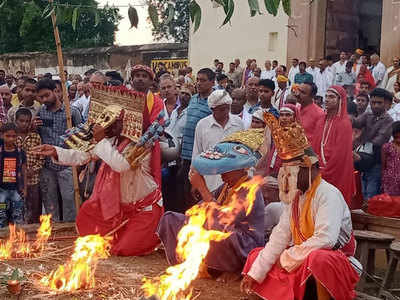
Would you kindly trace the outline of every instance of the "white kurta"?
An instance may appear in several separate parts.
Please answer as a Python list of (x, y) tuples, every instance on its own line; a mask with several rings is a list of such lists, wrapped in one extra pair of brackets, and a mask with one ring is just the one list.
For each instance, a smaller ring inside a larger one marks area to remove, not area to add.
[(57, 163), (64, 165), (74, 166), (83, 165), (89, 162), (92, 157), (96, 156), (103, 160), (113, 171), (120, 173), (121, 203), (133, 203), (142, 199), (157, 189), (157, 185), (152, 176), (150, 166), (151, 152), (146, 156), (138, 168), (132, 169), (122, 153), (118, 151), (116, 146), (113, 146), (115, 138), (101, 140), (90, 153), (75, 150), (56, 147), (58, 158)]
[(266, 79), (268, 79), (272, 80), (275, 76), (275, 71), (271, 69), (272, 70), (265, 70), (261, 72), (260, 80), (261, 78), (261, 80)]
[(316, 77), (318, 72), (320, 72), (320, 68), (316, 67), (313, 68), (309, 67), (306, 69), (306, 73), (307, 72), (313, 76), (313, 80), (315, 84)]
[(383, 81), (386, 72), (386, 68), (385, 66), (380, 60), (377, 65), (373, 67), (371, 67), (372, 71), (371, 70), (372, 75), (374, 78), (376, 84), (377, 84)]
[[(387, 69), (383, 80), (381, 84), (381, 87), (386, 89), (391, 92), (394, 93), (394, 85), (397, 79), (398, 74), (394, 75), (392, 75), (389, 79), (389, 73), (391, 73), (393, 71), (394, 67), (392, 66)], [(399, 77), (400, 79), (400, 76)]]
[(329, 87), (333, 84), (333, 75), (331, 71), (326, 68), (322, 73), (320, 72), (318, 72), (315, 80), (315, 84), (316, 84), (318, 89), (317, 94), (317, 95), (322, 97), (325, 98), (326, 91), (327, 91)]
[[(192, 160), (201, 153), (213, 148), (213, 147), (223, 139), (233, 133), (245, 129), (242, 120), (238, 116), (230, 114), (227, 124), (223, 127), (214, 119), (213, 115), (208, 116), (204, 118), (199, 121), (196, 127), (195, 133), (194, 144), (192, 155)], [(204, 176), (207, 186), (210, 191), (213, 191), (219, 187), (223, 183), (220, 175), (207, 175)]]
[[(351, 238), (352, 229), (351, 216), (350, 211), (340, 191), (332, 185), (322, 180), (316, 191), (315, 197), (312, 201), (312, 214), (314, 221), (314, 235), (300, 245), (292, 246), (287, 249), (288, 245), (293, 245), (290, 225), (291, 215), (291, 205), (284, 205), (284, 210), (281, 216), (278, 224), (273, 230), (269, 240), (265, 247), (260, 253), (247, 274), (260, 283), (264, 280), (266, 276), (278, 259), (284, 269), (290, 272), (299, 266), (313, 250), (322, 249), (332, 249), (339, 242), (341, 246), (345, 245)], [(302, 208), (305, 198), (304, 194), (300, 199), (299, 207)]]
[(346, 67), (347, 61), (343, 62), (343, 64), (340, 60), (336, 62), (331, 66), (334, 68), (334, 76), (335, 78), (336, 74), (342, 73), (346, 71)]
[(294, 67), (292, 66), (289, 71), (288, 77), (292, 85), (293, 84), (294, 84), (295, 75), (300, 72), (299, 70), (299, 66)]

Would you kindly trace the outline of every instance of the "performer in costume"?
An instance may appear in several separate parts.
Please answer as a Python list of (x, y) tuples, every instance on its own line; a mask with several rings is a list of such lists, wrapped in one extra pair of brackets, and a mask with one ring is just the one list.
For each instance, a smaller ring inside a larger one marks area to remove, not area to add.
[[(262, 146), (264, 137), (263, 129), (250, 129), (246, 131), (240, 131), (230, 135), (212, 149), (196, 157), (193, 161), (189, 177), (192, 184), (200, 193), (203, 201), (215, 201), (221, 205), (229, 203), (235, 190), (243, 183), (249, 180), (247, 169), (255, 165), (261, 155), (259, 151)], [(227, 230), (233, 233), (226, 239), (219, 242), (212, 242), (205, 263), (210, 273), (219, 276), (219, 280), (225, 282), (239, 278), (247, 256), (251, 249), (264, 245), (264, 204), (261, 191), (257, 191), (254, 205), (250, 213), (246, 216), (244, 209), (237, 214), (233, 223)], [(170, 264), (177, 264), (178, 260), (176, 256), (177, 236), (188, 218), (183, 214), (172, 212), (166, 212), (162, 218), (157, 232), (165, 248), (167, 259)], [(220, 173), (224, 183), (213, 195), (207, 188), (203, 175), (214, 175)], [(223, 231), (223, 227), (218, 217), (214, 215), (212, 224), (209, 229), (213, 229)], [(241, 190), (237, 193), (237, 197), (247, 197)]]
[(350, 119), (347, 112), (347, 94), (343, 87), (339, 86), (331, 86), (327, 91), (325, 99), (327, 113), (316, 122), (312, 146), (319, 158), (321, 175), (323, 179), (330, 183), (339, 189), (343, 196), (349, 207), (352, 208), (352, 199), (355, 193), (354, 168), (353, 156), (352, 149), (353, 145), (352, 136), (352, 127)]
[[(312, 151), (305, 136), (304, 131), (300, 125), (284, 128), (280, 127), (278, 121), (266, 113), (266, 121), (271, 130), (278, 153), (283, 162), (278, 179), (281, 201), (285, 203), (284, 211), (277, 226), (275, 227), (265, 248), (257, 248), (250, 253), (243, 271), (244, 277), (240, 288), (248, 294), (255, 293), (264, 299), (272, 300), (293, 299), (309, 299), (328, 300), (332, 297), (336, 300), (346, 300), (356, 298), (354, 289), (359, 278), (356, 269), (360, 270), (361, 266), (353, 257), (355, 250), (355, 242), (353, 237), (350, 211), (344, 199), (339, 190), (322, 179), (319, 169), (317, 157)], [(315, 290), (310, 292), (308, 286), (314, 286)]]
[[(112, 253), (116, 255), (130, 256), (147, 254), (154, 250), (159, 241), (155, 233), (159, 221), (163, 213), (162, 200), (158, 178), (154, 173), (151, 163), (159, 158), (154, 158), (154, 150), (143, 151), (139, 164), (132, 165), (131, 151), (136, 149), (133, 141), (138, 142), (141, 135), (142, 117), (141, 113), (145, 104), (144, 95), (125, 90), (127, 97), (123, 97), (120, 91), (114, 93), (102, 90), (92, 90), (91, 110), (95, 110), (98, 105), (110, 98), (112, 102), (123, 101), (137, 101), (137, 103), (128, 105), (136, 107), (137, 111), (132, 112), (117, 105), (109, 105), (99, 115), (93, 128), (93, 137), (97, 144), (89, 151), (82, 151), (71, 149), (64, 149), (47, 145), (43, 145), (33, 149), (37, 154), (51, 156), (57, 163), (67, 165), (82, 165), (93, 159), (99, 158), (103, 161), (97, 175), (93, 192), (90, 198), (81, 206), (76, 222), (77, 228), (80, 235), (98, 234), (105, 235), (117, 228), (112, 244)], [(104, 96), (104, 101), (96, 101), (97, 94)]]

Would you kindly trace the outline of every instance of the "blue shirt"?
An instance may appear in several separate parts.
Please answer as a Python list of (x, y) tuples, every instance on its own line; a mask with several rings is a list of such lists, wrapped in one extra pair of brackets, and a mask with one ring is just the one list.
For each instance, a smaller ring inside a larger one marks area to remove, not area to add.
[(195, 94), (191, 99), (187, 111), (186, 118), (187, 118), (185, 127), (183, 133), (183, 137), (181, 157), (186, 160), (191, 160), (196, 126), (199, 121), (205, 117), (209, 116), (212, 112), (208, 105), (208, 98), (200, 98), (199, 94)]
[[(43, 126), (39, 126), (39, 133), (43, 144), (47, 144), (56, 146), (60, 147), (64, 147), (64, 141), (59, 137), (64, 134), (67, 129), (67, 121), (65, 107), (63, 104), (56, 112), (49, 111), (45, 105), (42, 105), (38, 113), (38, 115), (43, 122)], [(74, 127), (80, 124), (82, 120), (81, 115), (79, 111), (76, 107), (72, 106), (70, 108), (71, 113), (72, 125)], [(50, 159), (46, 159), (45, 163), (45, 167), (49, 168), (55, 171), (59, 171), (64, 169), (67, 167), (53, 163)]]
[(313, 74), (312, 76), (309, 72), (305, 72), (303, 73), (297, 73), (295, 76), (294, 80), (295, 84), (301, 84), (306, 82), (310, 82), (310, 83), (314, 82)]

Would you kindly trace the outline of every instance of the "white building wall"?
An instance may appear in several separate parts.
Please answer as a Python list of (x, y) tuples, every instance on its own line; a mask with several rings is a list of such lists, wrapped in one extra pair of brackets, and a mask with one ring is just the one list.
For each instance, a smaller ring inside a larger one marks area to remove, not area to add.
[(189, 53), (189, 63), (195, 72), (204, 67), (211, 67), (215, 58), (217, 58), (224, 63), (224, 69), (228, 72), (229, 64), (236, 58), (241, 59), (241, 66), (244, 67), (246, 59), (253, 58), (257, 60), (258, 66), (264, 69), (264, 63), (266, 59), (277, 59), (280, 64), (286, 64), (287, 57), (288, 17), (280, 7), (278, 15), (275, 17), (266, 13), (263, 5), (263, 1), (260, 1), (260, 6), (263, 14), (250, 17), (250, 11), (248, 5), (248, 1), (242, 0), (235, 1), (235, 9), (231, 21), (231, 25), (220, 26), (223, 22), (225, 15), (222, 7), (214, 8), (212, 2), (208, 0), (197, 1), (202, 9), (202, 18), (200, 28), (196, 33), (190, 32)]

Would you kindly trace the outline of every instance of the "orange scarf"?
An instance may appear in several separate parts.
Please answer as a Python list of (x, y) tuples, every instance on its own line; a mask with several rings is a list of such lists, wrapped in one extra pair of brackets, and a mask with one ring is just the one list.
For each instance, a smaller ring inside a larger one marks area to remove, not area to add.
[(305, 241), (313, 235), (314, 231), (314, 222), (312, 214), (311, 204), (316, 192), (317, 187), (321, 184), (321, 175), (318, 175), (314, 180), (312, 184), (310, 189), (306, 192), (306, 199), (303, 205), (303, 209), (301, 210), (301, 214), (299, 217), (299, 194), (297, 194), (292, 204), (292, 209), (291, 228), (293, 240), (295, 245), (299, 245)]
[[(306, 192), (306, 199), (303, 205), (303, 209), (301, 210), (301, 214), (299, 217), (299, 192), (296, 196), (292, 204), (292, 210), (291, 227), (292, 237), (295, 245), (300, 245), (308, 239), (314, 234), (314, 222), (312, 214), (312, 201), (315, 196), (316, 190), (321, 182), (321, 175), (318, 175), (314, 180), (312, 184), (310, 189)], [(317, 281), (317, 290), (318, 300), (330, 300), (330, 295), (325, 288), (321, 283)]]

